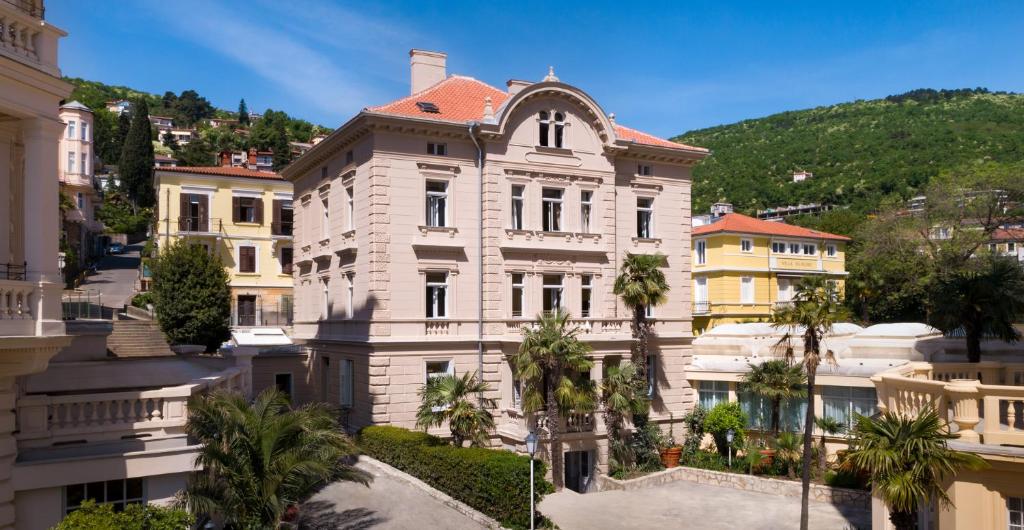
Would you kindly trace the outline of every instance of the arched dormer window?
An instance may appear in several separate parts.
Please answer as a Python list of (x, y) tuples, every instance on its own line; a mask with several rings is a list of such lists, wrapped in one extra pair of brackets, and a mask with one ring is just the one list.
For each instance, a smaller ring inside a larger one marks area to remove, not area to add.
[(549, 147), (549, 139), (550, 123), (549, 119), (550, 115), (547, 111), (541, 111), (539, 114), (539, 136), (538, 134), (539, 145), (545, 147)]
[[(561, 112), (556, 112), (540, 111), (538, 117), (539, 130), (538, 133), (538, 146), (547, 147), (563, 148), (565, 145), (565, 115)], [(554, 120), (550, 119), (553, 113)]]

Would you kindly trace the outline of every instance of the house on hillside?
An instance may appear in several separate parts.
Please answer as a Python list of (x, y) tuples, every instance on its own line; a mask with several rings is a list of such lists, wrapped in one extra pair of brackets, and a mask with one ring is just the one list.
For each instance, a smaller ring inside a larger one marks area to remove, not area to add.
[(106, 110), (119, 116), (126, 112), (130, 112), (132, 105), (131, 101), (123, 99), (116, 100), (107, 101), (105, 106)]
[(102, 193), (94, 174), (93, 113), (88, 107), (76, 100), (60, 106), (59, 119), (66, 125), (60, 141), (58, 158), (60, 166), (59, 180), (61, 192), (70, 199), (72, 207), (64, 213), (62, 232), (65, 241), (77, 257), (77, 266), (82, 267), (92, 258), (102, 255), (104, 226), (96, 217), (96, 212), (102, 203)]

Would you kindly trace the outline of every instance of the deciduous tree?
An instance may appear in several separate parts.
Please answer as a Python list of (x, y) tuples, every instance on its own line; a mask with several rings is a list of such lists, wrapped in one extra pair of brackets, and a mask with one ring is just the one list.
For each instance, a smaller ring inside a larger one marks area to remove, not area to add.
[(156, 300), (155, 307), (160, 327), (172, 344), (195, 344), (204, 345), (208, 351), (215, 351), (229, 336), (231, 292), (228, 274), (218, 255), (211, 254), (205, 247), (187, 239), (182, 239), (161, 250), (157, 259), (152, 262), (153, 290)]

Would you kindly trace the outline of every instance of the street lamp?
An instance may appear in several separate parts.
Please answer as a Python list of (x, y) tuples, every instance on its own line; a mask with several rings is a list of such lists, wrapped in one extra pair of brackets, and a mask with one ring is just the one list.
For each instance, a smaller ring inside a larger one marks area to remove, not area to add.
[(732, 466), (731, 462), (732, 458), (732, 446), (735, 435), (735, 431), (733, 429), (729, 429), (726, 434), (726, 438), (728, 443), (728, 464), (731, 469)]
[(527, 451), (530, 457), (530, 529), (534, 530), (535, 518), (534, 476), (534, 456), (536, 452), (538, 437), (535, 432), (531, 431), (526, 437), (525, 439)]

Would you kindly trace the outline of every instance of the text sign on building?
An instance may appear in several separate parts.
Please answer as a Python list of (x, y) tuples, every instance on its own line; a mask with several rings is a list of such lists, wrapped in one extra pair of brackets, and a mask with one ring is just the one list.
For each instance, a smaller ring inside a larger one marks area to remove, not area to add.
[(780, 269), (813, 270), (818, 269), (818, 260), (809, 260), (786, 258), (777, 258), (776, 261), (775, 267)]

